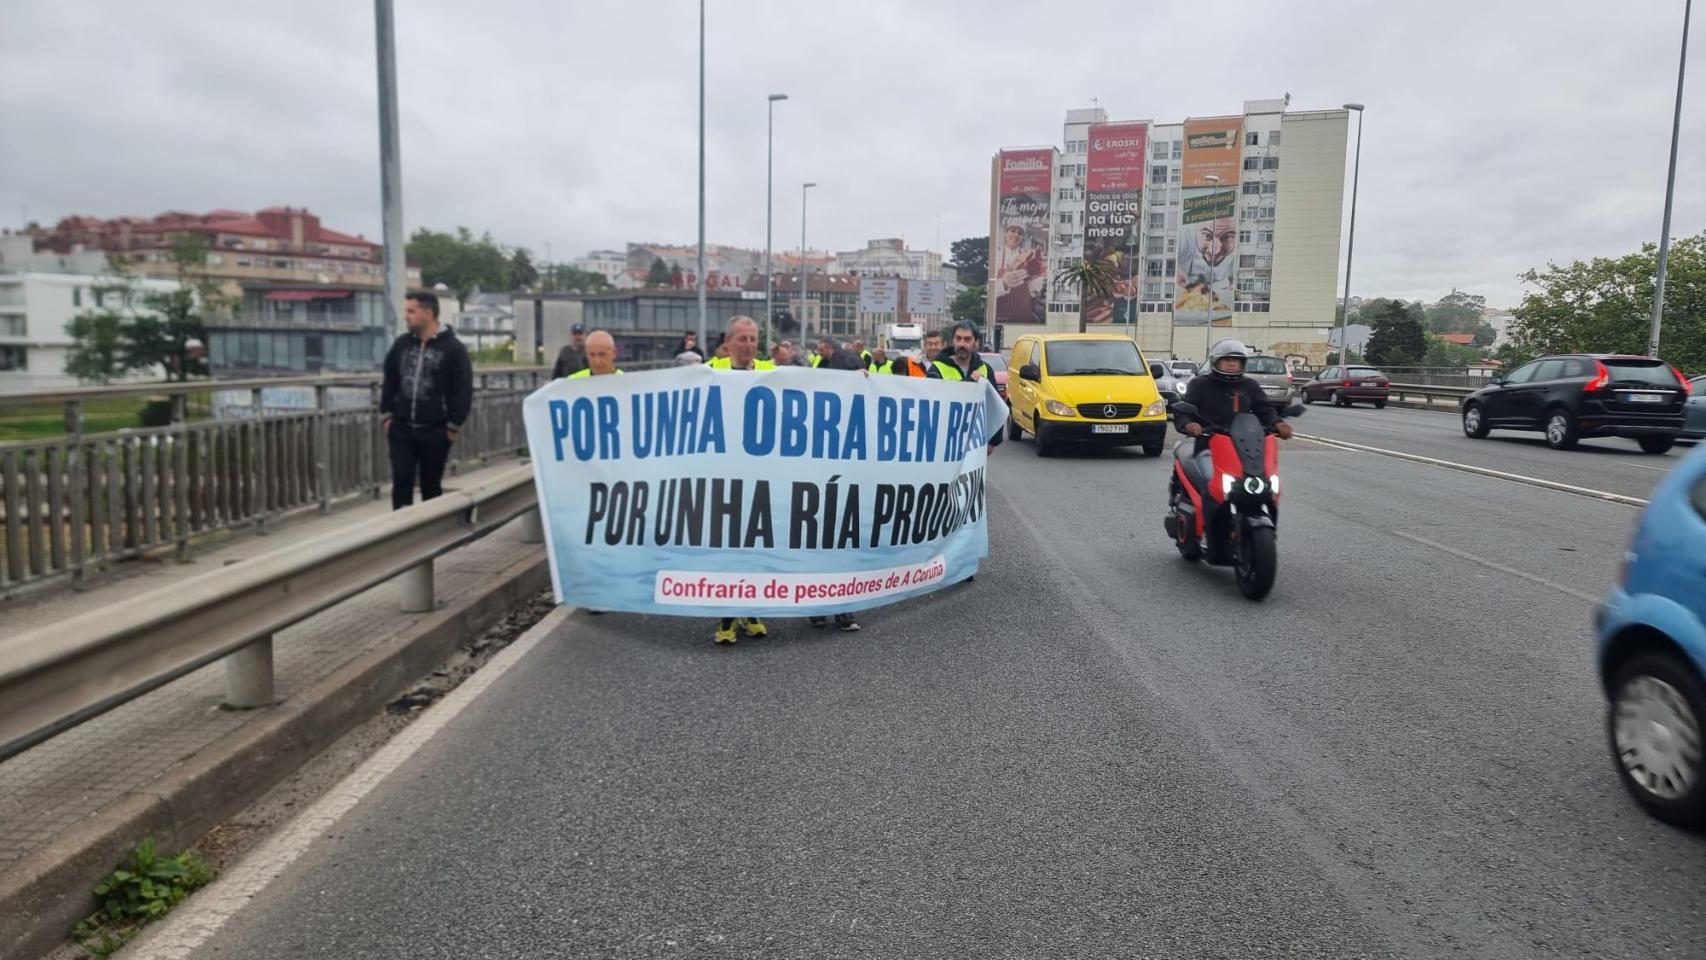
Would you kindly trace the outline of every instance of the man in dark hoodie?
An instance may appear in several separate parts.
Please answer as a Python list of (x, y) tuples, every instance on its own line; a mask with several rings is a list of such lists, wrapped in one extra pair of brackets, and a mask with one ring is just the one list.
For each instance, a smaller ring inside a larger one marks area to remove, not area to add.
[(413, 293), (406, 300), (405, 318), (410, 331), (396, 339), (386, 357), (381, 402), (382, 423), (393, 471), (393, 507), (397, 510), (412, 504), (417, 471), (423, 501), (440, 496), (449, 450), (470, 413), (473, 375), (468, 352), (452, 331), (438, 324), (438, 297), (429, 293)]

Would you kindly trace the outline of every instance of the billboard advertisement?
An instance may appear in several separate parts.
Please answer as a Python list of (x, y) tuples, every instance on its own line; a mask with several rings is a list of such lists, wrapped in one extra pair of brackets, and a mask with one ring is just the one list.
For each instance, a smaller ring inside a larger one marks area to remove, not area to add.
[(898, 310), (900, 281), (892, 277), (860, 277), (859, 282), (859, 312), (864, 313), (894, 313)]
[(1241, 163), (1242, 118), (1235, 116), (1186, 120), (1183, 125), (1182, 179), (1181, 186), (1186, 188), (1219, 185), (1224, 186), (1238, 183)]
[(1052, 147), (1002, 151), (997, 155), (993, 175), (994, 206), (989, 259), (988, 299), (993, 323), (1039, 324), (1046, 321), (1051, 202), (1056, 152)]
[(1241, 170), (1242, 117), (1222, 117), (1188, 120), (1183, 125), (1181, 216), (1176, 242), (1174, 324), (1192, 326), (1231, 326), (1236, 291), (1233, 277), (1237, 262), (1237, 201)]
[(907, 283), (907, 312), (911, 314), (942, 314), (946, 312), (946, 282), (939, 280), (914, 280)]
[(1237, 187), (1186, 187), (1182, 192), (1182, 208), (1177, 247), (1173, 322), (1179, 325), (1230, 325), (1235, 297), (1234, 272), (1237, 260), (1237, 228), (1236, 211)]
[(1081, 311), (1085, 324), (1136, 324), (1142, 271), (1137, 270), (1141, 240), (1143, 186), (1148, 159), (1149, 123), (1145, 121), (1094, 124), (1089, 128), (1086, 178), (1084, 252), (1085, 260), (1100, 260), (1110, 265), (1113, 284), (1111, 296), (1090, 296), (1081, 291)]

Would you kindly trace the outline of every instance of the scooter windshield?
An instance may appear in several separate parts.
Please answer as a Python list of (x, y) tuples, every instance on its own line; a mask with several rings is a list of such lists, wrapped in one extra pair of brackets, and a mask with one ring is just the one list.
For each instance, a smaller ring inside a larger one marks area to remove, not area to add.
[(1263, 476), (1266, 457), (1266, 430), (1259, 418), (1251, 413), (1245, 412), (1235, 415), (1228, 433), (1236, 449), (1246, 475)]

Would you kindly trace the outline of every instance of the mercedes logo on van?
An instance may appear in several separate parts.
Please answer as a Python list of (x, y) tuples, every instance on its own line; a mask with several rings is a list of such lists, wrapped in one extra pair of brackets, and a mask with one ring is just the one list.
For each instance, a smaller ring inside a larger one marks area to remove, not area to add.
[(1105, 405), (1103, 410), (1105, 418), (1112, 419), (1117, 416), (1117, 407), (1112, 404)]

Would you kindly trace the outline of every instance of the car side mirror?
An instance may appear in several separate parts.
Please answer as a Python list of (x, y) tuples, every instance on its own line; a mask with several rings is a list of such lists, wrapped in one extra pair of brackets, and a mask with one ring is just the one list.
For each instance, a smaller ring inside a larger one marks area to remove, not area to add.
[(1300, 403), (1294, 402), (1284, 410), (1284, 415), (1287, 419), (1302, 416), (1306, 412), (1306, 408)]
[(1020, 379), (1035, 382), (1039, 382), (1041, 376), (1039, 367), (1035, 364), (1024, 364), (1019, 371), (1019, 375)]
[(1150, 375), (1158, 379), (1167, 376), (1168, 372), (1167, 368), (1162, 363), (1152, 363), (1149, 365)]

